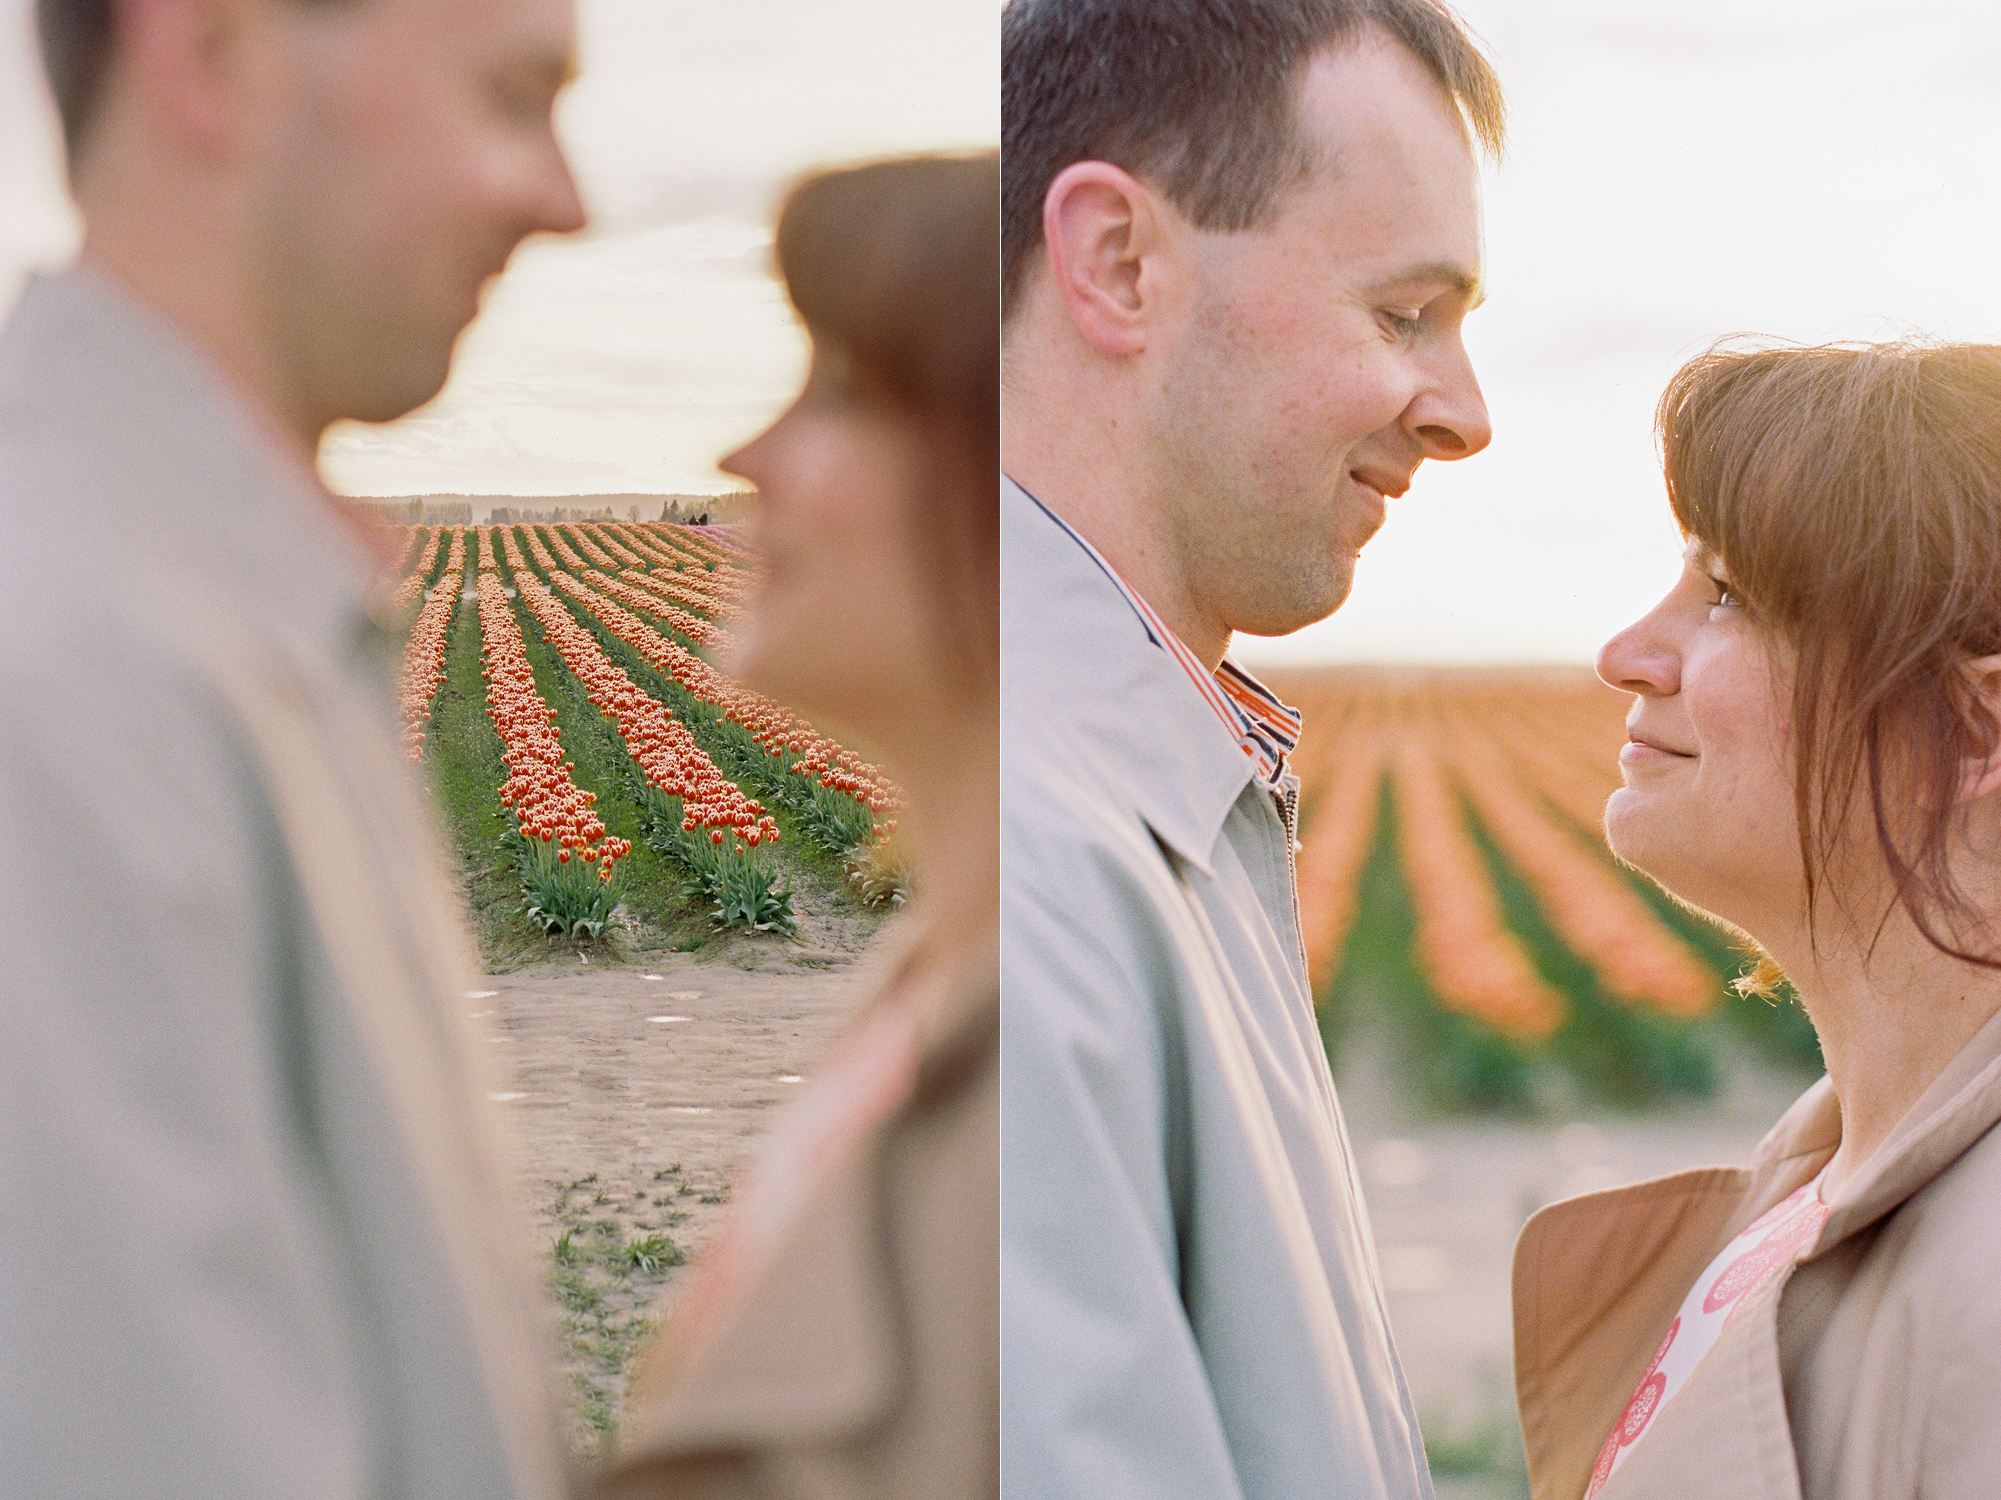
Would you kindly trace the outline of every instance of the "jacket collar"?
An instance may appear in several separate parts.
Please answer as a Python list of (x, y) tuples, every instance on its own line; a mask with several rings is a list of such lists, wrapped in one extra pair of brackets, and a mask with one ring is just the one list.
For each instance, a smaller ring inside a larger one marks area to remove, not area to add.
[(1093, 779), (1127, 801), (1161, 842), (1204, 873), (1212, 873), (1212, 854), (1229, 811), (1254, 776), (1252, 764), (1177, 662), (1152, 640), (1145, 625), (1101, 567), (1015, 482), (1004, 477), (1001, 484), (1003, 613), (1003, 721), (1012, 732), (1058, 733), (1102, 774)]
[[(1581, 1495), (1594, 1456), (1689, 1286), (1733, 1235), (1818, 1173), (1840, 1143), (1840, 1107), (1825, 1077), (1790, 1107), (1758, 1146), (1749, 1169), (1702, 1169), (1553, 1204), (1530, 1219), (1517, 1246), (1514, 1274), (1517, 1384), (1536, 1500)], [(1701, 1376), (1675, 1397), (1605, 1491), (1605, 1500), (1624, 1494), (1726, 1493), (1717, 1487), (1727, 1471), (1729, 1495), (1797, 1497), (1777, 1348), (1777, 1310), (1789, 1270), (1753, 1295), (1703, 1362)], [(1807, 1260), (1816, 1259), (1883, 1219), (1932, 1182), (2001, 1119), (2001, 1014), (1981, 1028), (1907, 1113), (1880, 1150), (1841, 1191)], [(1704, 1434), (1686, 1445), (1674, 1439), (1675, 1429)]]
[[(1814, 1252), (1816, 1256), (1891, 1213), (1947, 1169), (2001, 1119), (2001, 1013), (1982, 1026), (1913, 1105), (1880, 1148), (1835, 1200)], [(1839, 1139), (1839, 1113), (1825, 1079), (1807, 1097), (1825, 1091), (1821, 1131), (1830, 1151)]]

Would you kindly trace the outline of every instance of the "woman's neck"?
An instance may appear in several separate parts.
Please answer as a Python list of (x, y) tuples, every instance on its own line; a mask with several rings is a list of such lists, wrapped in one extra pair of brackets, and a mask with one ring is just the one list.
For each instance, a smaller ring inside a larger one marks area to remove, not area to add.
[(999, 855), (998, 728), (994, 714), (976, 709), (955, 716), (948, 726), (936, 720), (933, 733), (905, 744), (886, 737), (880, 748), (884, 767), (907, 799), (899, 823), (916, 865), (916, 890), (909, 915), (913, 960), (929, 970), (945, 973), (951, 982), (974, 982), (997, 971), (998, 955)]
[(1773, 951), (1795, 986), (1814, 1025), (1841, 1112), (1842, 1142), (1828, 1168), (1826, 1191), (1830, 1196), (1858, 1174), (1947, 1065), (2001, 1008), (2001, 973), (1953, 958), (1933, 947), (1899, 910), (1872, 941), (1848, 931), (1836, 942), (1823, 933), (1818, 951), (1802, 941), (1799, 955)]

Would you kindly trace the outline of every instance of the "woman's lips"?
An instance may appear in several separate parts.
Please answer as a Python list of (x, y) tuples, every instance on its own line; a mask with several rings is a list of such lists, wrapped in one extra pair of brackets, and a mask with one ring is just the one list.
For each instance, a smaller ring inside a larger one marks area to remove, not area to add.
[(1691, 754), (1669, 750), (1643, 739), (1631, 738), (1619, 751), (1619, 760), (1624, 765), (1640, 765), (1696, 758)]

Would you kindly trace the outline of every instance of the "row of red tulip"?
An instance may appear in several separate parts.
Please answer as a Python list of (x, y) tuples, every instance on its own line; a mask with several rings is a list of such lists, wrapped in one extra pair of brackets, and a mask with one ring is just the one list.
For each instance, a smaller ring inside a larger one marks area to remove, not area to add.
[(640, 567), (645, 565), (646, 559), (622, 540), (622, 528), (614, 523), (592, 523), (587, 529), (597, 544), (610, 555), (615, 565), (621, 567)]
[(747, 528), (739, 523), (728, 523), (699, 528), (703, 540), (722, 555), (726, 555), (743, 564), (755, 565), (756, 556), (746, 537)]
[(1544, 979), (1503, 917), (1487, 868), (1466, 826), (1434, 746), (1425, 739), (1405, 739), (1397, 745), (1392, 761), (1401, 861), (1416, 915), (1415, 953), (1441, 1002), (1520, 1040), (1543, 1040), (1556, 1031), (1568, 1013), (1568, 1001)]
[(535, 565), (547, 572), (558, 571), (559, 565), (535, 527), (523, 526), (509, 529), (519, 533)]
[(1629, 882), (1555, 819), (1485, 740), (1468, 734), (1454, 766), (1480, 819), (1536, 895), (1538, 902), (1568, 949), (1591, 965), (1606, 992), (1623, 1001), (1649, 1005), (1671, 1016), (1688, 1020), (1710, 1010), (1720, 995), (1716, 977), (1680, 938), (1661, 925)]
[(601, 547), (591, 533), (593, 528), (580, 525), (561, 525), (551, 528), (554, 533), (571, 544), (581, 554), (588, 563), (601, 567), (617, 567), (617, 560)]
[(654, 538), (674, 551), (673, 563), (695, 563), (710, 578), (735, 587), (746, 587), (752, 580), (753, 561), (743, 549), (724, 545), (714, 533), (716, 528), (656, 523), (648, 529)]
[(520, 628), (498, 574), (491, 571), (478, 576), (477, 597), (489, 715), (500, 737), (509, 777), (498, 790), (502, 806), (511, 810), (522, 838), (543, 858), (565, 866), (576, 860), (597, 866), (598, 880), (609, 882), (615, 862), (632, 848), (627, 840), (611, 837), (592, 809), (596, 796), (577, 787), (564, 757), (553, 711), (544, 702), (534, 681)]
[[(398, 619), (403, 618), (414, 604), (426, 581), (432, 573), (445, 540), (445, 531), (441, 528), (432, 531), (416, 568), (404, 576), (390, 597)], [(422, 528), (411, 528), (412, 546), (422, 533)], [(409, 549), (407, 546), (404, 553), (407, 559)]]
[[(1608, 794), (1618, 783), (1611, 736), (1621, 728), (1617, 698), (1591, 682), (1517, 680), (1379, 681), (1336, 674), (1306, 681), (1307, 736), (1292, 761), (1313, 803), (1300, 864), (1302, 915), (1317, 980), (1330, 975), (1353, 917), (1356, 886), (1376, 823), (1379, 754), (1372, 747), (1383, 738), (1424, 742), (1437, 765), (1448, 806), (1412, 812), (1402, 804), (1409, 777), (1397, 782), (1399, 821), (1451, 819), (1456, 843), (1471, 840), (1461, 794), (1568, 950), (1589, 965), (1605, 995), (1683, 1020), (1711, 1011), (1723, 995), (1719, 979), (1690, 946), (1656, 915), (1592, 837)], [(1422, 857), (1439, 868), (1459, 861), (1434, 851)], [(1406, 868), (1409, 887), (1440, 881)]]
[(570, 544), (557, 527), (551, 525), (527, 528), (528, 535), (532, 538), (539, 532), (546, 538), (547, 544), (561, 561), (562, 566), (580, 571), (588, 567), (588, 563)]
[(606, 529), (615, 533), (623, 545), (642, 560), (638, 565), (655, 564), (673, 565), (684, 560), (673, 548), (654, 539), (650, 533), (637, 524), (615, 523)]
[[(799, 757), (793, 768), (830, 789), (855, 797), (880, 819), (900, 806), (900, 797), (882, 772), (836, 741), (819, 734), (790, 712), (742, 687), (637, 619), (611, 607), (623, 620), (608, 618), (593, 602), (588, 589), (577, 596), (601, 620), (659, 670), (704, 701), (714, 703), (744, 728), (774, 757), (788, 750)], [(604, 574), (590, 570), (585, 576), (604, 593), (650, 613), (703, 646), (720, 647), (728, 641), (720, 628), (673, 609)], [(557, 567), (533, 528), (523, 527), (530, 551), (553, 580), (567, 591), (574, 580)], [(665, 595), (686, 575), (668, 574), (658, 579), (639, 574), (634, 581)]]
[(503, 527), (498, 529), (501, 549), (511, 572), (521, 572), (525, 567), (514, 527)]
[(400, 549), (397, 561), (392, 570), (393, 576), (401, 577), (408, 572), (422, 542), (424, 534), (422, 528), (409, 527), (404, 529), (403, 543)]
[(714, 589), (707, 587), (700, 581), (708, 576), (700, 573), (684, 574), (665, 568), (656, 568), (645, 574), (632, 573), (633, 579), (679, 606), (706, 614), (718, 621), (729, 621), (740, 617), (743, 612), (740, 606)]
[(425, 734), (438, 688), (446, 678), (445, 659), (449, 624), (463, 584), (462, 574), (447, 571), (432, 588), (409, 633), (397, 679), (397, 691), (406, 753), (413, 762), (421, 759)]
[(776, 822), (716, 768), (685, 727), (662, 703), (638, 687), (626, 673), (606, 657), (595, 639), (538, 579), (525, 572), (514, 576), (523, 603), (543, 628), (545, 639), (584, 686), (592, 704), (616, 725), (632, 757), (650, 783), (667, 796), (681, 799), (682, 831), (708, 830), (714, 845), (734, 838), (751, 847), (780, 838)]
[(644, 610), (662, 620), (678, 634), (709, 650), (720, 651), (729, 649), (733, 644), (732, 638), (722, 627), (677, 607), (673, 600), (681, 591), (646, 574), (635, 571), (622, 578), (591, 570), (583, 575), (585, 581), (632, 608)]
[(657, 670), (703, 701), (712, 704), (745, 729), (774, 758), (789, 750), (801, 757), (793, 769), (817, 779), (822, 785), (855, 797), (879, 817), (894, 811), (901, 800), (883, 773), (838, 743), (820, 735), (791, 712), (741, 686), (592, 587), (569, 575), (552, 573), (553, 584), (578, 600), (588, 611)]

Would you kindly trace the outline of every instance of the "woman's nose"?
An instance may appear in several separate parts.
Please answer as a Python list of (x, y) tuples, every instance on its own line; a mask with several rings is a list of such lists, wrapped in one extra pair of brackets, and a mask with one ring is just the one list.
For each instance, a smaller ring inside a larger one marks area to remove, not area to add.
[(1679, 655), (1660, 627), (1660, 606), (1610, 638), (1600, 649), (1595, 663), (1598, 676), (1609, 686), (1623, 692), (1661, 696), (1678, 692)]

